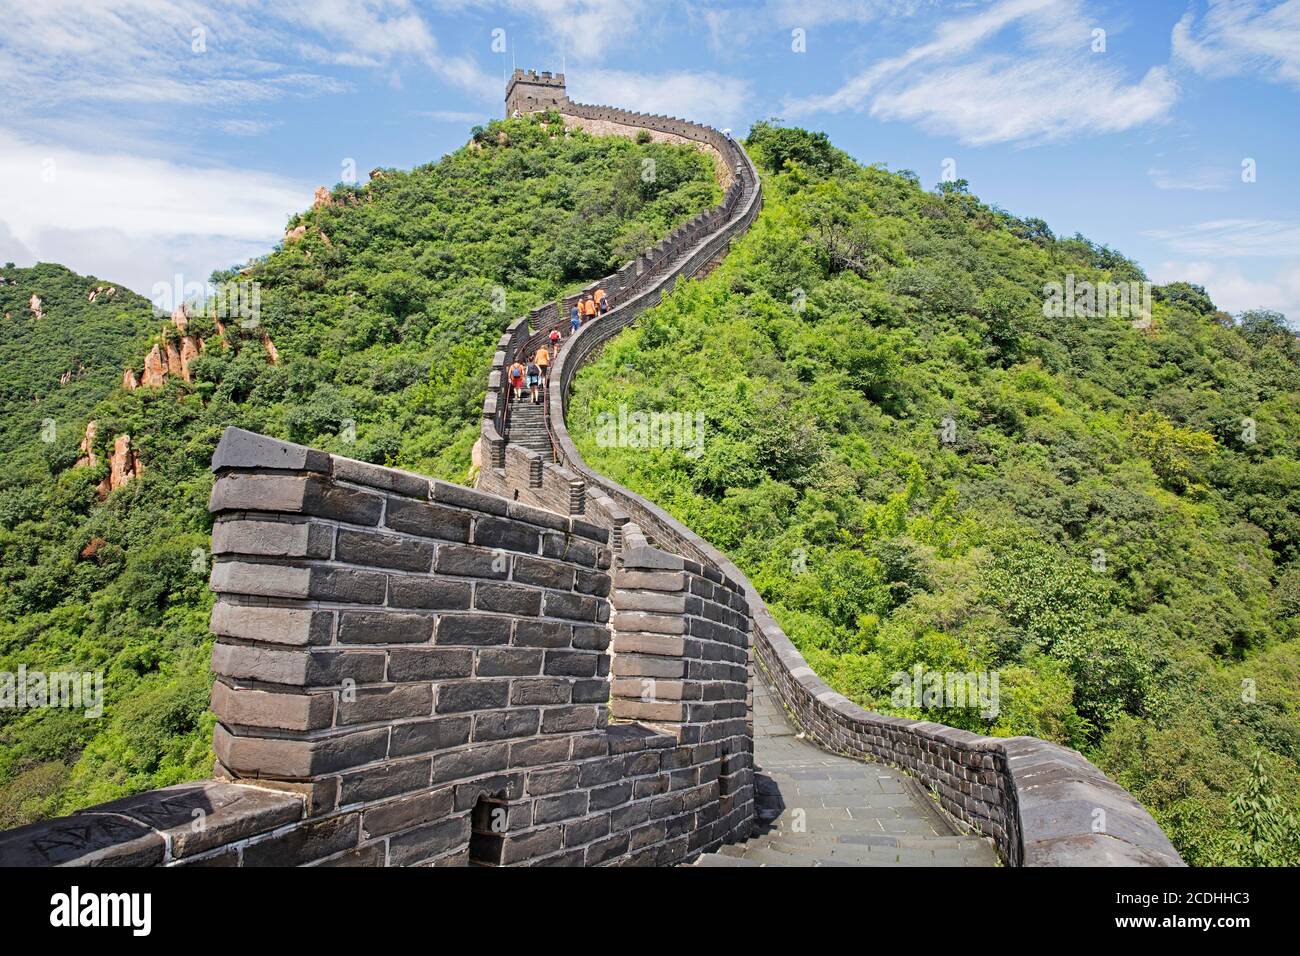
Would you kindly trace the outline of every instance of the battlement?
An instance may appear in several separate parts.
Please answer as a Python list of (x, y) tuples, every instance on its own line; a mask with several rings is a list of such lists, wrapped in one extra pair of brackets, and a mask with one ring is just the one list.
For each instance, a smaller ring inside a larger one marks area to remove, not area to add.
[(564, 74), (543, 71), (515, 69), (507, 85), (506, 96), (506, 117), (514, 116), (515, 112), (526, 113), (558, 108), (568, 102)]

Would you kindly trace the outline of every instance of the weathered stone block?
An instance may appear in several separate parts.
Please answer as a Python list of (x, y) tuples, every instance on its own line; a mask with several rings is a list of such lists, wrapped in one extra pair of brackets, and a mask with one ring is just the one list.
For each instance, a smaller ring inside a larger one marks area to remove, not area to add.
[(387, 611), (344, 611), (339, 614), (338, 641), (343, 644), (396, 644), (427, 643), (433, 639), (435, 618), (431, 615), (409, 612)]
[(433, 544), (412, 538), (373, 532), (342, 528), (337, 533), (336, 556), (338, 561), (374, 568), (387, 568), (415, 572), (427, 572), (431, 569), (435, 549)]

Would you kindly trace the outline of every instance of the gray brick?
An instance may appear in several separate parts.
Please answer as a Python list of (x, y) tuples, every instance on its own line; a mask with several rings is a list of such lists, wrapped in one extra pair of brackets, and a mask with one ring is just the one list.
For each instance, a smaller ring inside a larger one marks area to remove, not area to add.
[(480, 714), (475, 717), (472, 738), (475, 742), (484, 741), (491, 741), (531, 736), (536, 734), (539, 726), (539, 711), (535, 709), (513, 709), (509, 710)]
[(392, 576), (389, 583), (389, 602), (393, 607), (431, 609), (464, 610), (470, 607), (472, 588), (468, 582), (429, 577)]
[(549, 591), (545, 593), (544, 613), (548, 616), (584, 621), (595, 621), (598, 616), (597, 612), (601, 602), (590, 596), (573, 594), (567, 592)]
[(511, 629), (511, 622), (509, 618), (484, 615), (473, 615), (450, 614), (440, 616), (437, 627), (436, 643), (440, 645), (471, 646), (502, 645), (510, 643)]
[(438, 685), (436, 713), (452, 713), (506, 707), (508, 702), (509, 684), (505, 681), (470, 680), (445, 683)]
[(567, 648), (574, 642), (574, 629), (571, 625), (559, 622), (519, 620), (515, 622), (513, 644), (522, 647)]
[(530, 554), (537, 554), (540, 544), (540, 534), (537, 529), (516, 521), (500, 518), (481, 516), (475, 519), (472, 539), (475, 544), (491, 548), (498, 548)]
[(339, 561), (371, 567), (388, 568), (416, 572), (428, 572), (432, 566), (434, 548), (432, 544), (414, 539), (393, 535), (342, 528), (338, 532), (336, 546), (336, 556)]
[(474, 604), (477, 609), (517, 615), (535, 616), (540, 612), (542, 595), (540, 591), (523, 588), (516, 584), (494, 584), (480, 583), (475, 586)]
[(468, 743), (471, 729), (471, 717), (448, 717), (413, 723), (403, 723), (392, 726), (390, 756), (404, 756), (440, 751)]
[(340, 613), (338, 639), (341, 644), (378, 644), (427, 643), (433, 638), (434, 616), (409, 612), (383, 611), (344, 611)]
[(380, 605), (385, 601), (387, 577), (381, 573), (347, 568), (317, 567), (311, 569), (308, 597), (315, 599), (343, 603)]
[(485, 648), (477, 652), (477, 666), (476, 673), (480, 676), (519, 676), (540, 675), (543, 658), (543, 651), (539, 649), (507, 648)]
[(467, 649), (447, 648), (396, 648), (389, 652), (388, 679), (392, 681), (420, 681), (471, 677), (473, 670), (473, 652)]
[(574, 587), (575, 572), (573, 568), (562, 563), (521, 556), (515, 559), (513, 579), (520, 583), (562, 590), (570, 590)]
[(438, 548), (433, 569), (440, 574), (457, 575), (476, 578), (505, 579), (510, 571), (511, 556), (504, 552), (498, 552), (487, 549), (461, 545), (443, 545)]
[(585, 678), (595, 677), (598, 654), (580, 651), (547, 650), (543, 672), (550, 676), (563, 676)]
[(424, 502), (395, 499), (389, 499), (385, 516), (385, 525), (397, 531), (450, 541), (468, 542), (471, 528), (471, 513)]
[(587, 811), (588, 794), (584, 791), (577, 791), (539, 798), (534, 805), (534, 823), (539, 824), (552, 823), (584, 815)]

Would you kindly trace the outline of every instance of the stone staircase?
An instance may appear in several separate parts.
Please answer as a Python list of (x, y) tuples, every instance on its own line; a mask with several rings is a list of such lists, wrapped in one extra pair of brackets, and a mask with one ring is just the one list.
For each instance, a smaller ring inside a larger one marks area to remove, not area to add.
[(518, 402), (512, 400), (510, 411), (508, 440), (540, 455), (545, 462), (554, 462), (553, 446), (546, 425), (544, 404), (533, 404), (526, 389)]
[(998, 861), (989, 839), (959, 833), (950, 817), (940, 811), (916, 780), (887, 766), (863, 762), (832, 754), (803, 739), (788, 721), (786, 714), (759, 672), (754, 678), (754, 727), (756, 808), (755, 833), (750, 839), (699, 857), (692, 865), (704, 867), (937, 866), (994, 866)]

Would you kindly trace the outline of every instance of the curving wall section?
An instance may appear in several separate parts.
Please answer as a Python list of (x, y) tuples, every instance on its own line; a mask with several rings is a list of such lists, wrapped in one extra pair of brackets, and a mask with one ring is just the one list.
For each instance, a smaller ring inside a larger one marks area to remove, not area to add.
[(538, 343), (564, 313), (551, 307), (521, 318), (506, 331), (493, 365), (484, 411), (482, 443), (486, 452), (479, 484), (518, 499), (558, 501), (561, 486), (573, 513), (611, 530), (612, 547), (623, 548), (629, 527), (661, 548), (717, 571), (741, 587), (752, 615), (752, 651), (787, 709), (810, 737), (832, 752), (889, 763), (921, 778), (948, 812), (994, 840), (1004, 858), (1013, 865), (1183, 865), (1178, 853), (1156, 823), (1134, 798), (1074, 750), (1033, 738), (991, 738), (934, 723), (875, 714), (859, 707), (819, 679), (771, 615), (748, 579), (727, 557), (653, 503), (592, 470), (582, 458), (565, 426), (565, 413), (576, 371), (611, 338), (685, 279), (725, 253), (733, 239), (748, 229), (762, 205), (757, 170), (738, 144), (717, 130), (673, 118), (574, 104), (563, 97), (563, 77), (549, 106), (564, 115), (605, 124), (604, 130), (632, 136), (644, 128), (702, 143), (724, 155), (735, 174), (722, 204), (700, 216), (601, 283), (617, 292), (610, 312), (568, 338), (552, 368), (547, 413), (556, 462), (533, 462), (535, 454), (508, 444), (507, 402), (501, 385), (504, 365)]

